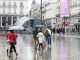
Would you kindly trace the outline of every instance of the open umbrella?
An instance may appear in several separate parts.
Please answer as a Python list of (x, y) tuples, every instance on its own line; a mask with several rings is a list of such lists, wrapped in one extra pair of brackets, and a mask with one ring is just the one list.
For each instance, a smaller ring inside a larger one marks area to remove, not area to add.
[(46, 26), (43, 25), (37, 25), (34, 27), (42, 28)]
[(26, 29), (22, 26), (12, 26), (11, 28), (10, 26), (8, 30), (22, 30)]

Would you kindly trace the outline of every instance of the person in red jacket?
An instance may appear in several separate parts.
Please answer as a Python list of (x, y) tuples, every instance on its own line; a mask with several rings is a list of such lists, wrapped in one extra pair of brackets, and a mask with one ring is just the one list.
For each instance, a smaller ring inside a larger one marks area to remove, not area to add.
[(17, 36), (14, 32), (14, 30), (10, 30), (10, 33), (8, 37), (9, 38), (9, 42), (11, 46), (10, 47), (10, 53), (14, 52), (12, 51), (13, 49), (17, 57), (18, 53), (17, 54), (15, 46), (16, 44), (16, 39), (18, 35)]

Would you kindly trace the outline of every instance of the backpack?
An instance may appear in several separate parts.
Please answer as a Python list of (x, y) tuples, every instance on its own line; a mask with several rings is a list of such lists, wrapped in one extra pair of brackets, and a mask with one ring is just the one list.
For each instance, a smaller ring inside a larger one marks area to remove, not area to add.
[(47, 29), (44, 34), (46, 36), (44, 37), (49, 37), (50, 35)]

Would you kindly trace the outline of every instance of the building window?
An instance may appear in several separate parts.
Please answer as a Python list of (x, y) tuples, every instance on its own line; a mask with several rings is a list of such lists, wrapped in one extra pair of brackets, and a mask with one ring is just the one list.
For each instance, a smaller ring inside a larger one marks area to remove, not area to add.
[(2, 17), (2, 26), (6, 26), (6, 17)]
[(8, 25), (11, 25), (11, 17), (8, 17)]
[(14, 24), (17, 20), (17, 17), (13, 17), (13, 26)]

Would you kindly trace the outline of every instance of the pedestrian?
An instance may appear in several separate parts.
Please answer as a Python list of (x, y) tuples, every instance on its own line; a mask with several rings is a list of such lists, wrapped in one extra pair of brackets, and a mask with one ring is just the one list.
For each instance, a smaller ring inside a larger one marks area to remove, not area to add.
[(14, 30), (10, 30), (10, 34), (8, 36), (9, 41), (10, 45), (10, 49), (9, 53), (11, 54), (13, 51), (13, 49), (17, 57), (18, 54), (15, 47), (16, 43), (16, 41), (18, 34), (17, 36), (14, 32)]
[(34, 30), (33, 31), (33, 32), (34, 44), (35, 49), (37, 49), (38, 44), (38, 40), (37, 36), (38, 32), (38, 28), (36, 26)]
[(43, 49), (44, 48), (43, 45), (44, 41), (45, 43), (44, 35), (42, 31), (41, 29), (37, 35), (39, 43), (39, 50)]
[(55, 28), (52, 29), (53, 34), (55, 34)]
[(46, 29), (44, 32), (44, 33), (46, 40), (47, 44), (50, 45), (51, 45), (51, 30), (50, 29)]

